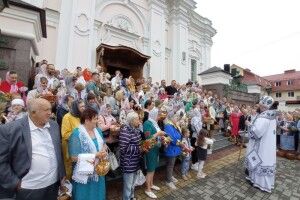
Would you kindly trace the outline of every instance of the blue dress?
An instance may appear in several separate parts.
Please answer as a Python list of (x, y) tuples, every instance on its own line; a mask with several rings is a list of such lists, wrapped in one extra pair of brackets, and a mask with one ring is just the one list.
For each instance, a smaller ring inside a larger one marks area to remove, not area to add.
[[(84, 184), (78, 183), (74, 181), (72, 183), (73, 187), (72, 194), (72, 199), (75, 200), (102, 200), (106, 199), (105, 190), (105, 177), (103, 176), (99, 176), (98, 182), (96, 182), (92, 180), (88, 180), (87, 184)], [(77, 158), (78, 154), (83, 153), (82, 150), (80, 141), (79, 136), (79, 132), (78, 128), (76, 128), (71, 135), (69, 141), (69, 155), (72, 156), (76, 156)], [(99, 151), (98, 143), (96, 138), (94, 138), (93, 141), (96, 147), (97, 151)], [(98, 130), (99, 134), (102, 136), (102, 132)]]

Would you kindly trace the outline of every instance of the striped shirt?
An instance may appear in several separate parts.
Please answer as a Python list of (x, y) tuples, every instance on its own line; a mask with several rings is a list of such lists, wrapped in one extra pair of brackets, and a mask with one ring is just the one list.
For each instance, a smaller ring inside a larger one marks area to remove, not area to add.
[(130, 126), (126, 125), (121, 128), (119, 137), (120, 157), (120, 161), (121, 161), (120, 165), (123, 173), (131, 173), (135, 172), (140, 169), (140, 162), (141, 154), (140, 150), (141, 136), (141, 131), (138, 129), (133, 128)]

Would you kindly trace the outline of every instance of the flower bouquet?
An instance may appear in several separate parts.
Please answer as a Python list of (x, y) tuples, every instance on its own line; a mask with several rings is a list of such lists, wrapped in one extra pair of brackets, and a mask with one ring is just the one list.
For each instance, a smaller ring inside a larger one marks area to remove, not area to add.
[(179, 140), (177, 140), (176, 145), (181, 147), (182, 151), (182, 153), (185, 157), (186, 156), (191, 153), (194, 149), (193, 147), (189, 147), (183, 142)]
[(147, 152), (157, 144), (157, 142), (155, 138), (152, 138), (142, 141), (141, 146), (142, 151)]
[(160, 140), (161, 138), (161, 142), (164, 146), (168, 146), (172, 141), (172, 139), (168, 136), (161, 136)]

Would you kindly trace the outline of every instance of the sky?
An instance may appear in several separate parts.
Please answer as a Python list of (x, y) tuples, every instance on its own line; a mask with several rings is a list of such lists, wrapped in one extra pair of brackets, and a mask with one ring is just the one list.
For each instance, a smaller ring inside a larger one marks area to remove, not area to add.
[(213, 43), (211, 54), (211, 65), (221, 67), (225, 64), (235, 64), (244, 68), (248, 68), (253, 72), (262, 76), (283, 73), (284, 70), (293, 69), (300, 70), (300, 0), (194, 0), (198, 3), (196, 11), (202, 16), (211, 20), (215, 29), (217, 30), (217, 34), (213, 38)]

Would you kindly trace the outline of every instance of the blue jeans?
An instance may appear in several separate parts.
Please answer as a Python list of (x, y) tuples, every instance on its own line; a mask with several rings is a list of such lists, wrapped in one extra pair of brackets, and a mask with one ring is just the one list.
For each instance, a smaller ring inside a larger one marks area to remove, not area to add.
[(183, 156), (182, 159), (181, 167), (181, 171), (182, 175), (187, 175), (188, 172), (190, 167), (190, 162), (191, 156)]
[(134, 188), (135, 188), (134, 184), (136, 180), (137, 176), (137, 172), (132, 172), (134, 173), (123, 173), (123, 200), (131, 200), (129, 199), (134, 198)]

